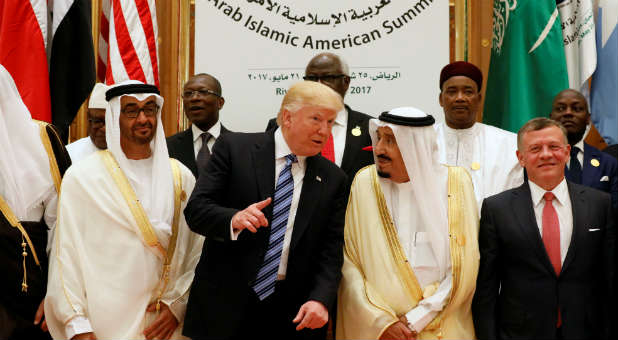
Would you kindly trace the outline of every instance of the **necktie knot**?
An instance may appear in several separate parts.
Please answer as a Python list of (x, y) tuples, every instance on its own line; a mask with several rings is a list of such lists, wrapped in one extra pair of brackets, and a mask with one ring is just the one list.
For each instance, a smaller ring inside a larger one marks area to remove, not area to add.
[(545, 201), (550, 202), (555, 198), (555, 195), (551, 192), (546, 192), (543, 197), (544, 197)]
[(201, 135), (202, 143), (205, 144), (208, 142), (212, 135), (208, 132), (203, 132)]
[(581, 150), (580, 149), (580, 148), (576, 146), (572, 146), (570, 153), (571, 157), (577, 157), (577, 156)]
[(297, 161), (297, 156), (293, 154), (289, 154), (285, 156), (286, 158), (286, 166), (290, 166), (290, 164), (298, 162)]

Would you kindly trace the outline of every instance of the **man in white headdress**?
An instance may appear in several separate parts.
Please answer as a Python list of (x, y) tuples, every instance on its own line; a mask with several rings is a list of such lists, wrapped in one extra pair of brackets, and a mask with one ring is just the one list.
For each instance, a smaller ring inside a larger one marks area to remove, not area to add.
[(106, 137), (108, 149), (94, 153), (73, 166), (67, 171), (60, 199), (54, 247), (50, 256), (50, 275), (45, 307), (49, 329), (53, 337), (59, 339), (101, 339), (179, 338), (185, 312), (188, 293), (204, 238), (188, 230), (183, 213), (187, 195), (194, 187), (194, 177), (188, 169), (177, 161), (169, 158), (160, 117), (163, 100), (155, 86), (129, 81), (110, 88), (105, 95), (109, 103), (106, 112)]
[(105, 112), (107, 105), (105, 98), (105, 93), (109, 87), (102, 83), (96, 83), (90, 96), (87, 113), (88, 121), (88, 136), (87, 136), (67, 145), (66, 148), (70, 155), (73, 164), (76, 162), (99, 150), (103, 150), (107, 148), (105, 136)]
[(369, 166), (358, 172), (353, 183), (346, 213), (343, 276), (339, 290), (336, 335), (338, 339), (388, 339), (441, 338), (474, 339), (474, 329), (470, 309), (478, 270), (479, 256), (477, 240), (478, 214), (470, 177), (463, 168), (439, 165), (433, 117), (413, 108), (405, 107), (382, 113), (378, 119), (371, 119), (369, 126), (376, 165)]
[(57, 192), (60, 186), (61, 176), (70, 165), (70, 160), (57, 133), (51, 125), (33, 120), (27, 108), (22, 101), (12, 77), (4, 67), (0, 64), (0, 211), (0, 272), (4, 276), (0, 282), (0, 339), (44, 339), (50, 337), (38, 327), (43, 311), (41, 302), (45, 294), (47, 279), (47, 256), (46, 249), (49, 231), (54, 227), (56, 220)]
[(473, 64), (461, 60), (447, 65), (442, 69), (440, 76), (440, 90), (439, 101), (444, 111), (445, 117), (445, 122), (436, 124), (435, 128), (438, 133), (439, 159), (441, 163), (465, 168), (471, 174), (479, 211), (484, 198), (518, 186), (523, 183), (523, 170), (514, 154), (517, 149), (517, 141), (516, 134), (488, 125), (476, 122), (476, 118), (482, 98), (481, 91), (483, 77), (481, 71)]

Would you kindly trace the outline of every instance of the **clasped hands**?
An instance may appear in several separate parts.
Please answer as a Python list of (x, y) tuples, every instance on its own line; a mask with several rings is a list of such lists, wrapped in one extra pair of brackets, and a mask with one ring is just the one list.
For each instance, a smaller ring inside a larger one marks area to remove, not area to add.
[(393, 339), (402, 340), (416, 340), (417, 335), (414, 331), (409, 328), (407, 318), (403, 315), (399, 320), (387, 328), (382, 334), (379, 340), (389, 340)]

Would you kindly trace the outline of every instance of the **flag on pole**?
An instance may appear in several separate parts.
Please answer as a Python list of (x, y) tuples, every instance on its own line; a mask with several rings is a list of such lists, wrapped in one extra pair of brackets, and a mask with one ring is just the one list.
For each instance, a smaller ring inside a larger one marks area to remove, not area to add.
[(91, 7), (90, 0), (55, 0), (51, 9), (52, 21), (52, 33), (50, 55), (50, 66), (49, 79), (51, 95), (52, 115), (52, 122), (60, 131), (63, 140), (67, 141), (69, 127), (80, 107), (90, 93), (95, 83), (95, 67), (93, 41), (92, 42)]
[(0, 2), (0, 62), (10, 74), (14, 80), (21, 97), (31, 114), (32, 118), (45, 121), (51, 122), (51, 110), (48, 65), (46, 51), (47, 25), (47, 0), (7, 0)]
[(97, 82), (105, 82), (108, 57), (109, 35), (109, 27), (110, 5), (110, 0), (101, 0), (101, 6), (99, 16), (99, 31), (98, 44), (97, 67)]
[(106, 84), (112, 84), (131, 79), (159, 86), (158, 55), (157, 43), (158, 31), (155, 0), (111, 0), (111, 4), (109, 16), (109, 43), (106, 73)]
[(483, 119), (485, 123), (515, 132), (531, 118), (549, 115), (553, 98), (558, 92), (568, 87), (568, 79), (561, 25), (555, 0), (494, 0), (494, 8), (492, 49)]
[(592, 121), (599, 132), (608, 144), (616, 144), (618, 140), (618, 33), (617, 24), (618, 26), (618, 0), (600, 0), (598, 7), (596, 27), (596, 43), (598, 59), (597, 67), (592, 79), (591, 92), (591, 107)]
[(592, 0), (557, 0), (557, 5), (561, 20), (562, 33), (570, 88), (575, 89), (587, 94), (588, 92), (588, 80), (592, 75), (595, 70), (597, 62), (594, 15)]

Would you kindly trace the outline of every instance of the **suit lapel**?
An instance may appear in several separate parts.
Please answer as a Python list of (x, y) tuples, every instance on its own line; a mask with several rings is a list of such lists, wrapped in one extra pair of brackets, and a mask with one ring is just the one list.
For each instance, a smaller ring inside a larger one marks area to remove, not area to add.
[(531, 194), (528, 183), (525, 182), (516, 190), (512, 192), (513, 196), (513, 211), (519, 212), (516, 214), (520, 229), (528, 240), (540, 260), (549, 272), (556, 276), (555, 271), (550, 261), (544, 246), (540, 232), (536, 221)]
[[(592, 147), (586, 143), (584, 143), (584, 155), (582, 167), (582, 185), (594, 187), (599, 183), (595, 183), (600, 180), (600, 172), (601, 167), (595, 167), (591, 165), (591, 160), (596, 158), (599, 162), (601, 159), (600, 151)], [(600, 165), (603, 166), (603, 164)]]
[(571, 239), (565, 260), (562, 266), (561, 273), (565, 271), (570, 263), (573, 261), (576, 251), (576, 245), (578, 244), (578, 240), (585, 236), (586, 230), (585, 231), (588, 211), (587, 210), (587, 206), (584, 201), (583, 197), (583, 193), (586, 189), (582, 187), (576, 188), (571, 183), (567, 182), (568, 189), (571, 202), (572, 215), (573, 219), (573, 226)]
[(326, 179), (321, 177), (320, 170), (317, 166), (317, 157), (322, 157), (318, 155), (316, 156), (308, 157), (306, 161), (306, 169), (303, 181), (301, 194), (294, 222), (291, 242), (290, 246), (290, 250), (294, 248), (301, 238), (308, 226), (318, 201), (321, 196), (322, 188), (322, 180)]
[(183, 159), (179, 159), (182, 163), (188, 165), (188, 167), (193, 173), (196, 178), (198, 175), (197, 165), (195, 159), (194, 145), (193, 138), (193, 133), (191, 128), (189, 128), (181, 135), (179, 153)]
[[(261, 199), (265, 199), (268, 197), (274, 198), (274, 191), (275, 185), (274, 181), (275, 173), (275, 153), (274, 130), (266, 133), (266, 138), (255, 144), (252, 149), (252, 154), (258, 188)], [(272, 214), (272, 203), (267, 207), (265, 209), (265, 214), (269, 221)]]
[(346, 105), (345, 108), (348, 113), (348, 120), (346, 130), (346, 137), (344, 151), (342, 160), (341, 165), (341, 169), (348, 174), (357, 156), (358, 152), (360, 152), (362, 147), (366, 146), (360, 145), (362, 138), (352, 135), (352, 130), (358, 126), (359, 127), (361, 126), (360, 117), (352, 110)]

